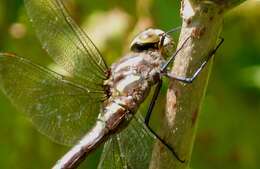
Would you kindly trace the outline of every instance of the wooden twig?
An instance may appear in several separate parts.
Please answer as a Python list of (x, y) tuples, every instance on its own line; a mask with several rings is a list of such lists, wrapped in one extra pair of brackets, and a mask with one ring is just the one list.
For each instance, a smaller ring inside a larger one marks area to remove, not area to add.
[[(196, 129), (198, 117), (205, 92), (206, 91), (207, 83), (212, 65), (212, 59), (196, 80), (191, 84), (184, 84), (180, 82), (174, 81), (171, 82), (168, 90), (167, 97), (166, 111), (164, 115), (164, 126), (162, 126), (161, 133), (164, 139), (168, 141), (178, 154), (180, 158), (186, 161), (185, 163), (181, 163), (162, 148), (160, 143), (157, 143), (154, 148), (152, 159), (150, 165), (150, 169), (185, 169), (189, 167)], [(201, 0), (183, 0), (182, 3), (181, 15), (183, 21), (181, 33), (178, 46), (182, 45), (183, 41), (190, 36), (192, 37), (181, 52), (177, 56), (172, 69), (172, 73), (176, 74), (176, 75), (185, 77), (191, 75), (194, 71), (214, 48), (218, 39), (222, 26), (224, 14), (229, 10), (242, 2), (241, 0), (207, 0), (209, 1)]]

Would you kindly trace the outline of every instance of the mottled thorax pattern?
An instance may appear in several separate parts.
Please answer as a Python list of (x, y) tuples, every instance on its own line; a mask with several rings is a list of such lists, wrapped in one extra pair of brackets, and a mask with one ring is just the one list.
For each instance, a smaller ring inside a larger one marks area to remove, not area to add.
[[(112, 73), (111, 77), (108, 81), (109, 86), (110, 84), (113, 99), (120, 97), (121, 98), (125, 98), (126, 103), (120, 103), (132, 112), (136, 106), (138, 106), (145, 99), (149, 92), (152, 85), (156, 83), (160, 78), (160, 67), (165, 61), (159, 52), (149, 51), (141, 53), (134, 52), (127, 55), (117, 62), (111, 66)], [(134, 102), (135, 106), (133, 108), (129, 102)]]

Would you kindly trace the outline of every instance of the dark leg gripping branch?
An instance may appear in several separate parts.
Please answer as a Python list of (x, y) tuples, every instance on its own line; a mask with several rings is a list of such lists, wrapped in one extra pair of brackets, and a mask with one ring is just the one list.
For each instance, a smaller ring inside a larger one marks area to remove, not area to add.
[[(173, 148), (156, 133), (149, 125), (150, 118), (157, 99), (159, 95), (162, 84), (162, 80), (160, 80), (157, 85), (153, 95), (152, 100), (149, 106), (144, 122), (147, 127), (154, 136), (164, 145), (172, 152), (176, 159), (182, 163), (186, 162), (184, 161), (186, 160), (181, 160)], [(209, 53), (208, 57), (203, 62), (200, 66), (191, 77), (179, 77), (174, 75), (170, 73), (167, 73), (166, 76), (172, 79), (173, 79), (186, 83), (192, 83), (197, 76), (198, 76), (201, 71), (206, 65), (210, 59), (211, 59), (223, 42), (225, 40), (222, 38), (220, 38), (220, 41), (216, 47), (213, 51)], [(177, 54), (183, 47), (189, 38), (187, 38), (180, 49), (176, 51), (172, 57), (169, 60), (162, 68), (162, 71), (166, 70), (166, 69), (170, 62), (174, 60), (174, 58)]]
[(222, 38), (220, 38), (220, 41), (214, 50), (211, 51), (208, 56), (202, 63), (200, 66), (191, 77), (179, 77), (171, 73), (167, 73), (166, 76), (171, 79), (176, 79), (174, 80), (180, 81), (184, 83), (192, 83), (194, 80), (199, 74), (202, 70), (207, 64), (209, 61), (214, 55), (218, 49), (224, 41), (224, 39)]
[(182, 163), (186, 162), (184, 161), (186, 160), (181, 160), (178, 156), (177, 154), (171, 146), (167, 143), (149, 126), (149, 123), (151, 115), (152, 112), (157, 99), (159, 95), (162, 84), (162, 80), (160, 80), (157, 85), (153, 95), (152, 100), (149, 106), (148, 111), (145, 118), (145, 124), (151, 133), (164, 145), (172, 152), (176, 159)]

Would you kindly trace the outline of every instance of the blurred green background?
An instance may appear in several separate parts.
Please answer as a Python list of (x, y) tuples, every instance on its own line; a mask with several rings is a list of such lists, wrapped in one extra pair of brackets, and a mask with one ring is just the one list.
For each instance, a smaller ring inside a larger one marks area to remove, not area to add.
[[(200, 117), (199, 125), (191, 163), (191, 169), (206, 169), (210, 168), (219, 169), (258, 169), (260, 165), (260, 51), (260, 0), (251, 0), (241, 5), (226, 15), (221, 36), (225, 38), (225, 42), (216, 54), (214, 66)], [(127, 50), (131, 39), (137, 32), (151, 26), (167, 30), (182, 24), (179, 14), (180, 3), (173, 0), (135, 0), (131, 1), (111, 0), (98, 0), (94, 1), (86, 0), (66, 0), (68, 7), (73, 17), (87, 32), (110, 64)], [(19, 169), (30, 169), (49, 168), (69, 149), (52, 142), (36, 131), (29, 121), (16, 110), (4, 95), (0, 92), (0, 168)], [(0, 0), (0, 51), (10, 51), (31, 59), (35, 62), (51, 68), (55, 67), (42, 48), (28, 19), (22, 0)], [(88, 158), (81, 168), (94, 168), (98, 161), (100, 150)], [(164, 85), (164, 94), (168, 85)], [(161, 102), (166, 102), (162, 98)]]

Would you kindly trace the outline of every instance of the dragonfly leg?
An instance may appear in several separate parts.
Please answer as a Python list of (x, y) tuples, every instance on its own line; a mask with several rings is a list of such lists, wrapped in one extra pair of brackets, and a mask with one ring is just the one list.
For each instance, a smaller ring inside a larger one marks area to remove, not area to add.
[(218, 49), (224, 41), (224, 38), (220, 38), (220, 41), (214, 50), (212, 50), (208, 56), (203, 62), (200, 66), (191, 77), (180, 77), (175, 75), (171, 73), (167, 73), (166, 76), (171, 79), (174, 79), (180, 81), (184, 83), (192, 83), (194, 80), (199, 74), (202, 70), (207, 64), (208, 62), (214, 55)]
[(157, 134), (149, 125), (150, 118), (155, 104), (157, 99), (159, 95), (162, 84), (162, 80), (160, 80), (157, 85), (153, 95), (152, 100), (150, 104), (146, 115), (145, 120), (144, 122), (147, 127), (152, 134), (164, 145), (172, 152), (176, 159), (182, 163), (186, 162), (184, 161), (186, 160), (181, 160), (178, 156), (177, 154), (172, 147)]
[(190, 36), (186, 38), (182, 44), (179, 49), (176, 50), (167, 61), (162, 67), (161, 70), (161, 72), (165, 72), (170, 64), (172, 63), (177, 55), (184, 47), (184, 46), (188, 41), (191, 37), (192, 36)]
[(156, 87), (151, 101), (147, 112), (146, 115), (145, 120), (145, 124), (149, 125), (150, 118), (155, 104), (157, 99), (159, 95), (162, 84), (162, 80), (160, 80), (157, 85)]

